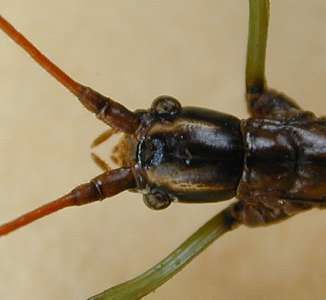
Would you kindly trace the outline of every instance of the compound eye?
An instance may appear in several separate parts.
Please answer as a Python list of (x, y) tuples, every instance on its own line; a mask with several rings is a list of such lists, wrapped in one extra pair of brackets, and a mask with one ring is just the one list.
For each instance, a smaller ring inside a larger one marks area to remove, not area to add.
[(151, 192), (148, 194), (143, 195), (143, 200), (147, 207), (148, 207), (155, 210), (160, 210), (168, 207), (171, 203), (172, 202), (168, 195), (165, 194), (160, 192)]
[(165, 95), (157, 97), (154, 101), (152, 105), (151, 110), (156, 113), (160, 116), (167, 118), (172, 117), (179, 113), (181, 110), (181, 104), (174, 98), (170, 96), (163, 96)]

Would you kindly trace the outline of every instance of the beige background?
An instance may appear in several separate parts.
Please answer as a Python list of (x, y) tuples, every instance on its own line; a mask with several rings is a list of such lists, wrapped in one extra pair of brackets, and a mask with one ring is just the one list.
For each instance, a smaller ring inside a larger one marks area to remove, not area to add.
[[(0, 0), (1, 13), (20, 29), (59, 65), (77, 79), (119, 100), (132, 109), (149, 107), (153, 98), (161, 94), (170, 94), (180, 99), (184, 105), (199, 105), (235, 114), (243, 118), (247, 116), (243, 101), (244, 72), (248, 14), (247, 1), (196, 1), (192, 0), (158, 1), (141, 0), (135, 1)], [(81, 208), (67, 209), (0, 240), (0, 299), (82, 299), (140, 273), (166, 255), (201, 224), (226, 204), (192, 205), (174, 205), (162, 212), (153, 212), (143, 205), (140, 195), (125, 193), (113, 199)], [(101, 172), (89, 159), (90, 141), (105, 128), (83, 108), (74, 98), (38, 67), (15, 45), (1, 33), (0, 38), (0, 80), (1, 86), (0, 141), (1, 223), (56, 197)], [(325, 212), (312, 211), (277, 226), (254, 230), (242, 228), (218, 241), (181, 273), (147, 299), (324, 299), (326, 288), (325, 231), (326, 225)], [(326, 2), (322, 0), (305, 1), (275, 0), (272, 4), (272, 11), (268, 57), (268, 76), (270, 85), (288, 93), (307, 109), (325, 115), (326, 41), (325, 37), (326, 17)], [(97, 151), (104, 154), (110, 147), (106, 145)]]

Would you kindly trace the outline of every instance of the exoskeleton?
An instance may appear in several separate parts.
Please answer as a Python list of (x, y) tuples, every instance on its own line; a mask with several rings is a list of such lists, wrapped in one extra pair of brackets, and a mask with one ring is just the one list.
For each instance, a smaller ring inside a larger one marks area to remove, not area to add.
[[(5, 235), (33, 221), (58, 210), (69, 206), (82, 205), (107, 198), (126, 190), (141, 193), (146, 206), (156, 210), (167, 208), (172, 202), (193, 203), (203, 203), (224, 201), (234, 198), (238, 199), (219, 214), (218, 218), (206, 224), (211, 227), (215, 224), (216, 230), (214, 237), (205, 242), (186, 259), (182, 260), (179, 256), (187, 252), (178, 251), (172, 254), (172, 259), (181, 259), (181, 263), (173, 267), (168, 265), (169, 257), (154, 271), (164, 273), (163, 268), (167, 266), (171, 276), (219, 235), (242, 224), (253, 227), (272, 224), (286, 219), (298, 213), (314, 208), (324, 208), (326, 204), (326, 120), (300, 108), (296, 102), (284, 94), (268, 87), (266, 83), (264, 70), (269, 4), (266, 0), (250, 0), (250, 19), (246, 77), (246, 99), (250, 118), (240, 119), (232, 115), (202, 108), (182, 106), (178, 100), (170, 96), (160, 96), (154, 100), (152, 106), (146, 110), (131, 111), (121, 104), (75, 81), (55, 65), (9, 23), (0, 15), (0, 28), (11, 38), (31, 55), (33, 59), (77, 97), (81, 103), (99, 119), (113, 128), (96, 139), (95, 146), (117, 133), (123, 133), (113, 153), (113, 157), (119, 168), (111, 170), (109, 166), (97, 156), (93, 158), (103, 170), (102, 174), (77, 187), (62, 197), (1, 226), (0, 235)], [(96, 299), (119, 295), (122, 299), (135, 299), (145, 295), (166, 280), (165, 279), (132, 296), (126, 296), (122, 286), (99, 295)]]

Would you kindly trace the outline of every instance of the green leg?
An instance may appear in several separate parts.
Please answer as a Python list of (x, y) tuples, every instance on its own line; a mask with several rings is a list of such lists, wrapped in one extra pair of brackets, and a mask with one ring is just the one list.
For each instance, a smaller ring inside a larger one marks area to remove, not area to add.
[(265, 60), (269, 17), (269, 0), (249, 0), (249, 30), (247, 50), (246, 79), (246, 90), (247, 94), (258, 93), (263, 93), (265, 88)]
[(167, 257), (147, 271), (133, 279), (113, 287), (105, 291), (100, 294), (90, 298), (89, 300), (106, 300), (110, 299), (119, 300), (129, 300), (140, 299), (145, 296), (154, 291), (181, 270), (194, 258), (211, 244), (215, 240), (235, 226), (235, 221), (231, 216), (228, 208), (218, 214), (200, 228)]
[(300, 113), (301, 109), (292, 99), (283, 94), (271, 89), (267, 89), (265, 75), (265, 61), (268, 30), (269, 18), (269, 9), (270, 5), (269, 0), (249, 0), (249, 30), (247, 52), (246, 75), (246, 97), (248, 109), (251, 116), (262, 118), (272, 118), (276, 119)]

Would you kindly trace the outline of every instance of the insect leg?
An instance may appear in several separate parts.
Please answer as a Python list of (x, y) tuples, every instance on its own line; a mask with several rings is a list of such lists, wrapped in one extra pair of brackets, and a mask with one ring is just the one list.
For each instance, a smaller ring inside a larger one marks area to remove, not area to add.
[[(247, 50), (246, 75), (246, 90), (247, 96), (258, 96), (264, 93), (266, 87), (265, 78), (265, 62), (267, 38), (269, 17), (269, 0), (249, 0), (249, 30)], [(248, 99), (248, 105), (250, 111), (250, 103), (251, 99)]]
[(201, 227), (186, 240), (176, 249), (166, 257), (154, 266), (149, 269), (145, 272), (132, 279), (111, 288), (99, 294), (88, 299), (88, 300), (113, 299), (140, 299), (152, 292), (162, 285), (180, 271), (198, 255), (203, 251), (214, 241), (230, 230), (234, 229), (239, 225), (235, 219), (230, 214), (230, 207), (228, 207), (220, 212)]
[(11, 221), (0, 226), (0, 236), (5, 235), (22, 227), (36, 220), (69, 206), (78, 206), (86, 204), (113, 196), (125, 190), (136, 187), (136, 185), (131, 168), (119, 168), (102, 174), (94, 178), (87, 183), (78, 186), (69, 193), (32, 211), (29, 212)]
[(25, 37), (20, 33), (6, 20), (0, 15), (0, 28), (16, 43), (22, 48), (44, 69), (52, 76), (63, 85), (80, 100), (81, 103), (90, 111), (96, 114), (97, 117), (104, 122), (114, 128), (127, 133), (134, 133), (138, 127), (139, 121), (138, 116), (119, 103), (111, 99), (100, 94), (92, 89), (77, 82), (64, 72), (43, 54)]
[[(269, 14), (269, 0), (249, 0), (249, 30), (247, 50), (246, 80), (246, 90), (247, 96), (256, 97), (264, 93), (266, 87), (265, 76), (265, 61)], [(250, 103), (248, 103), (249, 109), (250, 111)]]
[(267, 37), (268, 33), (269, 13), (269, 0), (249, 0), (249, 31), (247, 51), (246, 76), (246, 97), (248, 109), (250, 114), (255, 117), (281, 117), (289, 114), (298, 113), (301, 109), (295, 102), (285, 95), (269, 89), (267, 88), (265, 76), (265, 64)]

